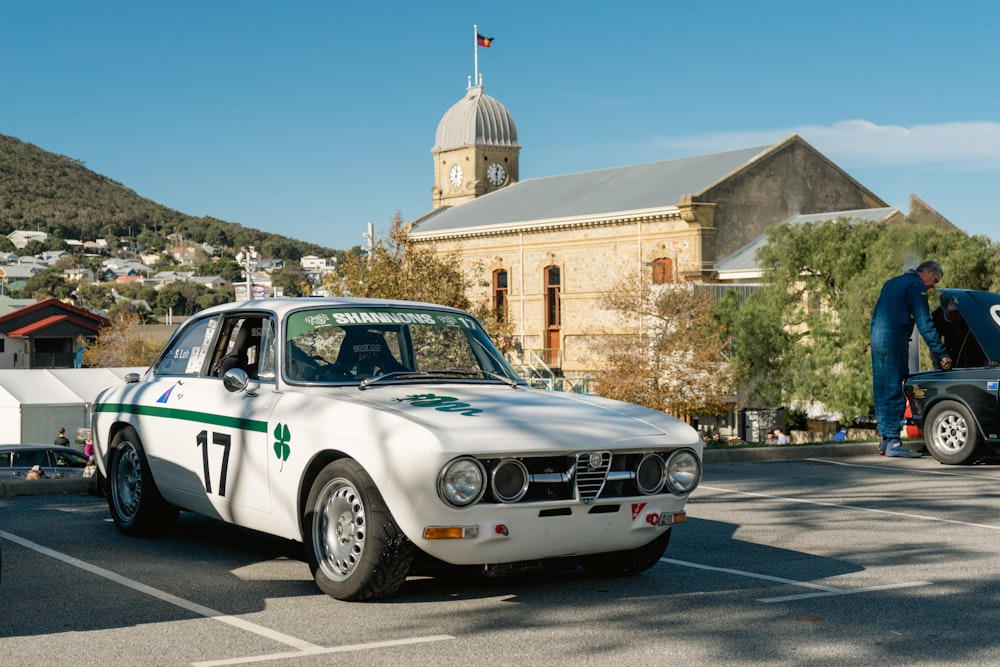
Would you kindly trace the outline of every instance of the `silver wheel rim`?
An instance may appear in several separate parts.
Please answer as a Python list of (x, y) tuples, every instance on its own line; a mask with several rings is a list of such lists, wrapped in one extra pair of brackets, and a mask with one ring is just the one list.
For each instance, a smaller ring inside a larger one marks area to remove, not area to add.
[(948, 453), (957, 453), (968, 443), (968, 425), (964, 417), (956, 411), (948, 410), (941, 413), (935, 421), (932, 435), (935, 445), (941, 450)]
[(127, 520), (132, 519), (136, 514), (141, 500), (142, 482), (139, 455), (134, 446), (128, 443), (121, 445), (122, 451), (118, 459), (114, 472), (113, 489), (115, 504), (121, 517)]
[(326, 576), (335, 581), (345, 581), (354, 573), (363, 554), (366, 541), (366, 511), (358, 490), (346, 479), (338, 478), (328, 482), (317, 497), (313, 527), (313, 536), (318, 564)]

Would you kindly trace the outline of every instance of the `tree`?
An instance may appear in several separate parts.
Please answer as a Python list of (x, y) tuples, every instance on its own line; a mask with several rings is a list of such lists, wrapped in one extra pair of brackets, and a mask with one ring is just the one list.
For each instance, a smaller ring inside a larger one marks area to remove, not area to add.
[(198, 310), (197, 300), (205, 291), (203, 287), (192, 283), (178, 282), (165, 284), (157, 293), (155, 307), (156, 311), (160, 313), (171, 312), (175, 315), (185, 316), (190, 315)]
[(619, 315), (615, 319), (633, 332), (604, 335), (593, 344), (598, 355), (606, 360), (599, 389), (602, 396), (643, 405), (679, 416), (725, 414), (730, 407), (731, 396), (735, 393), (728, 361), (723, 353), (727, 342), (716, 313), (711, 293), (696, 290), (690, 285), (653, 286), (635, 275), (619, 282), (602, 296), (602, 307)]
[(299, 265), (288, 265), (271, 273), (270, 278), (273, 286), (282, 288), (284, 296), (289, 297), (295, 297), (307, 295), (311, 292), (308, 280)]
[(72, 288), (66, 281), (61, 269), (53, 267), (46, 269), (27, 278), (24, 286), (17, 294), (22, 298), (26, 297), (40, 300), (51, 297), (62, 299), (69, 297), (72, 292)]
[(430, 246), (418, 246), (407, 236), (399, 211), (393, 217), (387, 237), (379, 237), (374, 240), (371, 256), (346, 253), (338, 267), (339, 271), (324, 279), (323, 288), (333, 295), (377, 298), (404, 299), (429, 302), (465, 309), (471, 305), (466, 295), (467, 283), (456, 262), (451, 262), (438, 258)]
[(83, 365), (87, 367), (104, 367), (147, 366), (153, 362), (161, 347), (158, 343), (143, 337), (139, 326), (142, 322), (140, 315), (136, 313), (125, 313), (115, 318), (110, 325), (101, 329), (95, 341), (85, 349), (83, 356)]
[(114, 304), (114, 299), (111, 293), (111, 289), (110, 285), (87, 284), (79, 284), (74, 292), (78, 306), (89, 311), (97, 313), (104, 312)]
[[(997, 249), (986, 237), (970, 237), (959, 231), (839, 218), (833, 221), (776, 225), (768, 230), (768, 244), (758, 252), (757, 262), (764, 271), (764, 286), (742, 303), (723, 299), (722, 308), (727, 328), (734, 335), (733, 362), (738, 382), (761, 403), (775, 405), (794, 401), (823, 403), (827, 409), (850, 417), (870, 413), (872, 404), (869, 335), (870, 315), (885, 280), (929, 257), (938, 260), (946, 270), (943, 284), (975, 289), (991, 289), (997, 271)], [(930, 295), (933, 309), (937, 294)]]

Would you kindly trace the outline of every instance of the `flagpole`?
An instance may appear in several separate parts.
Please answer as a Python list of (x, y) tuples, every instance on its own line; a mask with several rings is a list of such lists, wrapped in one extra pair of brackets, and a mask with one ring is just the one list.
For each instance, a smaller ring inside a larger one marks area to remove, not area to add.
[(474, 24), (473, 36), (474, 54), (474, 73), (473, 84), (474, 86), (479, 84), (478, 66), (478, 28), (476, 24)]

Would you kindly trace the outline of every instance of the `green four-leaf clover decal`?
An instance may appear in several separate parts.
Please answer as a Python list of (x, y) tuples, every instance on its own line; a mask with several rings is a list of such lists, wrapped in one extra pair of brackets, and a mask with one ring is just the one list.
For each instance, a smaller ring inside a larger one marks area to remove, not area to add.
[(276, 440), (274, 443), (274, 448), (276, 456), (282, 463), (279, 473), (283, 468), (283, 463), (288, 459), (291, 450), (289, 445), (290, 439), (290, 432), (288, 426), (278, 423), (274, 430), (274, 436)]

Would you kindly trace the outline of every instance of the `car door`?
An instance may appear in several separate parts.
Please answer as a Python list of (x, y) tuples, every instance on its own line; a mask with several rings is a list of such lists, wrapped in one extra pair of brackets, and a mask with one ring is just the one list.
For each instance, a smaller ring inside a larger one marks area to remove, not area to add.
[[(243, 525), (254, 525), (253, 513), (270, 513), (270, 492), (267, 471), (269, 446), (268, 419), (278, 397), (275, 387), (273, 368), (273, 318), (263, 313), (234, 313), (205, 324), (189, 336), (180, 336), (171, 350), (167, 350), (154, 372), (155, 391), (147, 392), (145, 401), (156, 422), (143, 427), (143, 439), (155, 478), (169, 480), (170, 489), (161, 489), (167, 499), (185, 507)], [(231, 392), (226, 389), (219, 374), (220, 361), (231, 352), (236, 340), (250, 338), (245, 327), (255, 327), (255, 349), (250, 354), (251, 378), (246, 390)], [(171, 359), (187, 360), (176, 364)]]

